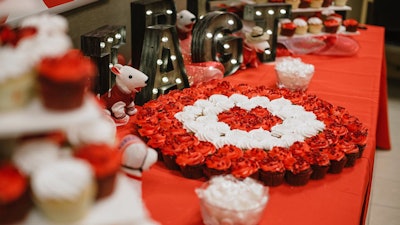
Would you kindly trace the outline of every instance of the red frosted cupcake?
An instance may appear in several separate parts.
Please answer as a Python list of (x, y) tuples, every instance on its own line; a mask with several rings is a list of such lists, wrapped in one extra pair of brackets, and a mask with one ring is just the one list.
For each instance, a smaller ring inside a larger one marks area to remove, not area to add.
[(336, 19), (328, 19), (323, 22), (324, 26), (324, 31), (327, 33), (336, 33), (338, 30), (340, 24), (339, 23)]
[(30, 197), (30, 193), (29, 182), (26, 176), (19, 172), (17, 168), (13, 164), (5, 163), (0, 166), (0, 224), (11, 224), (16, 223), (22, 221), (26, 217), (33, 205), (32, 201)]
[(256, 148), (251, 148), (253, 149), (246, 150), (244, 153), (244, 157), (249, 158), (253, 160), (259, 161), (267, 157), (267, 153), (264, 149)]
[(353, 19), (345, 19), (343, 22), (344, 27), (345, 25), (346, 32), (357, 32), (358, 28), (358, 24), (359, 24), (357, 20)]
[(116, 177), (120, 169), (121, 163), (121, 156), (120, 152), (106, 144), (89, 144), (77, 148), (74, 152), (74, 156), (86, 160), (91, 165), (95, 175), (97, 184), (97, 194), (96, 198), (99, 199), (111, 195), (114, 190), (116, 182)]
[(312, 172), (311, 166), (310, 165), (304, 158), (296, 156), (293, 156), (295, 160), (293, 164), (287, 167), (286, 166), (286, 170), (285, 179), (288, 184), (294, 186), (301, 186), (305, 185), (309, 182)]
[(365, 148), (367, 144), (368, 130), (367, 128), (363, 128), (359, 130), (351, 133), (352, 140), (358, 147), (360, 151), (359, 157), (361, 157)]
[(259, 178), (265, 185), (270, 186), (277, 186), (283, 183), (284, 182), (285, 168), (283, 162), (276, 156), (272, 156), (268, 155), (267, 157), (258, 162), (260, 168), (259, 171)]
[(330, 160), (330, 164), (331, 164), (328, 170), (328, 173), (331, 173), (336, 174), (341, 173), (347, 161), (347, 159), (345, 153), (336, 146), (331, 146), (322, 151), (327, 154)]
[(166, 167), (171, 170), (179, 170), (179, 166), (176, 162), (176, 157), (178, 153), (178, 152), (173, 149), (173, 148), (169, 146), (164, 146), (166, 147), (161, 148), (159, 152), (159, 154)]
[(289, 22), (281, 24), (281, 26), (280, 35), (288, 37), (292, 37), (294, 34), (296, 29), (296, 25), (292, 22)]
[(208, 142), (200, 141), (198, 144), (192, 147), (193, 150), (199, 152), (205, 157), (209, 155), (211, 155), (215, 153), (216, 152), (216, 148), (215, 147), (212, 143)]
[(248, 158), (242, 157), (241, 158), (235, 159), (232, 160), (232, 167), (231, 174), (237, 178), (239, 179), (243, 179), (247, 177), (250, 177), (257, 180), (259, 177), (258, 169), (259, 171), (259, 166), (256, 161), (253, 160)]
[(359, 149), (357, 145), (351, 142), (345, 141), (346, 140), (342, 140), (338, 142), (337, 147), (342, 151), (345, 153), (347, 160), (345, 167), (351, 167), (355, 165), (355, 163), (359, 156)]
[(81, 106), (83, 102), (85, 93), (91, 88), (91, 81), (96, 74), (96, 68), (94, 64), (90, 59), (85, 57), (80, 51), (75, 49), (69, 51), (63, 56), (55, 58), (45, 58), (38, 64), (38, 72), (39, 90), (42, 102), (45, 107), (52, 110), (68, 110), (77, 108)]
[(305, 159), (309, 162), (311, 167), (313, 171), (311, 175), (310, 179), (316, 180), (323, 179), (325, 176), (329, 168), (330, 164), (330, 160), (328, 155), (318, 150), (313, 151), (309, 152), (305, 155)]
[(322, 4), (322, 7), (328, 7), (332, 5), (333, 0), (324, 0)]
[(293, 155), (301, 156), (305, 156), (309, 151), (310, 153), (311, 149), (309, 145), (305, 142), (295, 141), (289, 148), (289, 152), (290, 150)]
[(231, 145), (224, 145), (222, 148), (218, 149), (218, 151), (217, 152), (224, 155), (228, 158), (231, 159), (235, 159), (239, 158), (243, 156), (243, 151), (239, 148), (235, 146)]
[(309, 8), (311, 4), (311, 0), (301, 0), (300, 3), (299, 8)]
[(205, 165), (203, 169), (204, 175), (208, 178), (213, 177), (211, 176), (226, 174), (230, 173), (231, 167), (231, 160), (227, 157), (222, 154), (218, 153), (216, 154), (210, 155), (206, 157), (205, 161)]
[(203, 169), (205, 158), (202, 153), (195, 151), (187, 151), (181, 153), (177, 155), (176, 160), (177, 165), (178, 165), (183, 176), (187, 178), (194, 179), (198, 179), (204, 176)]

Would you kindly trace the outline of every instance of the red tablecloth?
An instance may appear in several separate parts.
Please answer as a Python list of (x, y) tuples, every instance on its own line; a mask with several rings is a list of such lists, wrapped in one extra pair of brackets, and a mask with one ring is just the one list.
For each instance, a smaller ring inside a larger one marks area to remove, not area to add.
[[(384, 27), (368, 26), (368, 30), (361, 30), (359, 35), (353, 37), (360, 45), (360, 49), (356, 56), (344, 57), (306, 55), (299, 56), (304, 62), (314, 64), (316, 70), (308, 91), (336, 105), (340, 105), (348, 109), (350, 113), (358, 117), (369, 129), (368, 143), (363, 155), (352, 168), (345, 168), (341, 174), (329, 174), (322, 180), (312, 180), (306, 185), (302, 187), (295, 187), (284, 184), (277, 187), (270, 188), (270, 199), (260, 224), (276, 225), (301, 224), (317, 224), (332, 225), (343, 224), (356, 225), (364, 223), (368, 206), (374, 160), (375, 146), (385, 149), (390, 149), (387, 112), (386, 71), (384, 53)], [(194, 192), (195, 188), (200, 186), (204, 180), (192, 180), (182, 177), (179, 172), (166, 169), (162, 163), (159, 162), (148, 171), (144, 172), (142, 190), (144, 202), (153, 218), (164, 225), (198, 225), (202, 224), (198, 200)], [(224, 78), (234, 83), (248, 83), (254, 85), (264, 84), (273, 87), (276, 82), (273, 64), (265, 64), (258, 67), (240, 71), (231, 76)]]

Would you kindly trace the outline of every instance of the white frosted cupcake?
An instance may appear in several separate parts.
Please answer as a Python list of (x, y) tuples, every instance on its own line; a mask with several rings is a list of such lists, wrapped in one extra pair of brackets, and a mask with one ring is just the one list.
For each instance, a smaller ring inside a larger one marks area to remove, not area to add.
[(292, 6), (292, 10), (295, 9), (299, 8), (300, 2), (300, 0), (286, 0), (285, 3), (293, 5)]
[(59, 153), (60, 147), (58, 144), (53, 141), (44, 139), (38, 139), (36, 140), (32, 140), (26, 141), (21, 144), (17, 146), (12, 157), (12, 159), (16, 166), (23, 172), (28, 175), (32, 174), (36, 170), (40, 167), (53, 162), (59, 159), (60, 155)]
[(313, 8), (321, 8), (323, 3), (323, 0), (311, 0), (310, 7)]
[(347, 2), (347, 0), (335, 0), (334, 3), (335, 6), (345, 6)]
[(321, 19), (317, 17), (311, 17), (307, 20), (308, 26), (308, 31), (313, 34), (318, 34), (322, 32), (323, 24)]
[(293, 22), (296, 26), (295, 34), (302, 35), (306, 34), (308, 30), (308, 25), (307, 21), (303, 20), (305, 19), (299, 18), (297, 18), (293, 20)]
[(25, 106), (29, 103), (32, 98), (34, 91), (36, 76), (33, 69), (33, 64), (28, 55), (21, 51), (18, 51), (13, 48), (9, 47), (3, 47), (0, 52), (0, 112), (4, 112), (12, 110), (19, 109)]
[(70, 223), (83, 218), (91, 207), (96, 195), (96, 186), (93, 173), (90, 165), (83, 160), (69, 158), (67, 159), (59, 160), (41, 167), (32, 174), (31, 181), (34, 202), (47, 218), (55, 222), (63, 222)]

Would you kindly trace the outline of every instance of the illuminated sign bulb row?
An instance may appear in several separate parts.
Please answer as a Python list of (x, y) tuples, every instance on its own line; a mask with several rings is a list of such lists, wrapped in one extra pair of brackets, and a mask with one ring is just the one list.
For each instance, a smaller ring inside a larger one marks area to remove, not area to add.
[[(151, 10), (147, 10), (146, 12), (146, 16), (147, 15), (149, 16), (153, 14), (153, 11)], [(166, 12), (166, 14), (170, 15), (174, 13), (173, 12), (171, 9), (167, 9)]]
[[(122, 34), (118, 33), (114, 35), (115, 39), (119, 40), (122, 39)], [(111, 43), (113, 43), (114, 39), (113, 37), (107, 37), (106, 40), (106, 42)], [(106, 43), (102, 41), (99, 45), (100, 45), (100, 48), (104, 48), (106, 47)]]
[[(156, 95), (159, 93), (159, 89), (157, 88), (153, 88), (152, 91), (153, 94)], [(176, 78), (175, 81), (176, 84), (181, 84), (182, 82), (183, 81), (179, 78)], [(169, 79), (167, 79), (169, 78), (164, 76), (162, 79), (163, 82), (166, 83), (167, 83)]]
[[(276, 12), (272, 9), (268, 9), (270, 10), (267, 10), (267, 14), (270, 15), (274, 15), (275, 13)], [(286, 9), (279, 9), (279, 13), (283, 15), (285, 15), (287, 13)], [(263, 14), (263, 12), (258, 10), (254, 13), (258, 16), (262, 16)]]

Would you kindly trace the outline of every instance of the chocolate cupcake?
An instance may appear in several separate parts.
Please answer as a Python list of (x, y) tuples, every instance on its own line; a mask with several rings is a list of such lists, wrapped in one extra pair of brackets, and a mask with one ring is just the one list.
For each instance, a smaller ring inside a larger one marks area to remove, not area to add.
[(287, 167), (286, 170), (285, 179), (288, 184), (294, 186), (301, 186), (305, 185), (309, 182), (312, 172), (311, 166), (310, 165), (304, 158), (296, 156), (294, 156), (295, 161), (294, 162), (291, 166)]
[(258, 169), (259, 171), (259, 166), (256, 161), (253, 160), (249, 158), (241, 157), (242, 158), (234, 159), (232, 161), (232, 165), (231, 174), (237, 178), (239, 179), (243, 179), (247, 177), (250, 177), (254, 179), (258, 180), (259, 176)]
[(330, 160), (330, 164), (331, 164), (328, 170), (328, 173), (336, 174), (341, 173), (347, 161), (347, 157), (346, 157), (345, 153), (336, 146), (330, 146), (330, 147), (323, 150), (323, 152), (327, 154)]
[(313, 171), (311, 175), (310, 179), (316, 180), (323, 179), (325, 176), (330, 166), (330, 161), (328, 155), (318, 150), (314, 150), (306, 154), (305, 159), (309, 162), (311, 167)]
[(205, 159), (205, 158), (200, 152), (192, 151), (186, 151), (188, 152), (183, 152), (177, 155), (176, 158), (176, 162), (180, 169), (182, 175), (187, 178), (194, 179), (198, 179), (204, 176), (203, 170)]
[(216, 154), (210, 155), (206, 157), (205, 161), (205, 165), (203, 169), (203, 170), (204, 175), (208, 178), (212, 178), (210, 177), (217, 175), (229, 174), (231, 170), (231, 164), (232, 164), (230, 159), (222, 154), (218, 153)]
[(271, 156), (269, 155), (263, 159), (258, 163), (260, 168), (259, 169), (259, 178), (265, 185), (270, 186), (277, 186), (283, 183), (284, 182), (285, 168), (283, 162), (276, 156)]
[(359, 24), (357, 20), (353, 19), (345, 19), (343, 22), (344, 27), (345, 25), (346, 32), (357, 32), (358, 28), (358, 24)]
[(85, 94), (91, 89), (92, 80), (96, 74), (96, 68), (94, 63), (90, 59), (85, 57), (79, 50), (75, 49), (68, 51), (65, 55), (58, 57), (50, 58), (45, 58), (38, 64), (38, 76), (40, 99), (46, 109), (61, 111), (75, 109), (79, 107), (83, 104)]
[(348, 142), (344, 140), (341, 140), (337, 145), (338, 148), (345, 153), (347, 160), (345, 167), (352, 167), (355, 165), (356, 161), (359, 157), (359, 149), (357, 145), (351, 142)]
[(22, 221), (28, 214), (33, 205), (30, 195), (30, 185), (27, 177), (18, 170), (13, 164), (9, 163), (0, 164), (0, 224), (13, 224)]
[(327, 19), (323, 22), (324, 26), (324, 31), (327, 33), (336, 33), (338, 31), (340, 23), (339, 25), (339, 22), (335, 19)]

